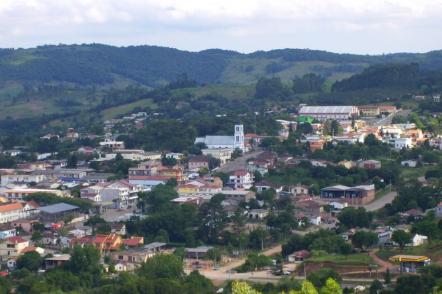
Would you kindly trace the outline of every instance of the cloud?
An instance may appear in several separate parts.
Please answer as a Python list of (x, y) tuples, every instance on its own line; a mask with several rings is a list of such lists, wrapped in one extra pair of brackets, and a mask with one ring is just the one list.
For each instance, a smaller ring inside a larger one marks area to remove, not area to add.
[(143, 44), (165, 45), (190, 50), (198, 50), (215, 47), (249, 51), (282, 47), (294, 47), (324, 49), (344, 52), (349, 51), (367, 53), (378, 53), (396, 51), (425, 51), (442, 47), (442, 33), (439, 29), (442, 12), (442, 1), (435, 0), (243, 0), (113, 0), (0, 0), (0, 47), (26, 47), (44, 44), (98, 42), (120, 45)]

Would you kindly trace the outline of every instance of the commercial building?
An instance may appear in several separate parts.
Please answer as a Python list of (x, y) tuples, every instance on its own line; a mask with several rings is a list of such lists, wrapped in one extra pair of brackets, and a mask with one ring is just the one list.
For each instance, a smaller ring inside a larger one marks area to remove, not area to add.
[(339, 198), (344, 199), (351, 205), (363, 205), (368, 203), (374, 200), (375, 196), (375, 189), (374, 185), (361, 185), (353, 187), (349, 187), (341, 185), (334, 186), (328, 187), (321, 189), (321, 198), (335, 199)]
[(430, 264), (431, 263), (431, 259), (429, 257), (425, 256), (403, 255), (397, 255), (390, 257), (390, 260), (394, 262), (398, 262), (400, 265), (400, 271), (403, 272), (413, 273), (417, 272), (419, 268), (423, 267)]
[(359, 112), (358, 107), (354, 106), (303, 106), (299, 111), (299, 115), (304, 116), (310, 116), (320, 121), (324, 121), (329, 119), (336, 120), (347, 120), (358, 116)]

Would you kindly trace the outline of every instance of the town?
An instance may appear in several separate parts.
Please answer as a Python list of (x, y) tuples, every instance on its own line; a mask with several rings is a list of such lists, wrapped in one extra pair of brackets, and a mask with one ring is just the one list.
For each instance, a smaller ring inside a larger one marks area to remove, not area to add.
[[(15, 146), (2, 150), (2, 162), (12, 162), (11, 167), (1, 169), (0, 244), (1, 276), (7, 276), (20, 269), (43, 272), (71, 264), (82, 255), (80, 249), (95, 248), (99, 257), (96, 262), (111, 276), (121, 272), (132, 272), (142, 269), (149, 260), (169, 255), (182, 257), (182, 270), (187, 273), (197, 271), (218, 286), (232, 280), (245, 280), (253, 283), (276, 282), (287, 277), (314, 280), (315, 287), (323, 287), (327, 278), (331, 277), (355, 291), (364, 291), (370, 287), (387, 287), (407, 273), (415, 273), (442, 258), (439, 246), (442, 200), (439, 186), (442, 138), (417, 121), (409, 109), (402, 109), (390, 104), (379, 104), (352, 106), (313, 106), (302, 104), (292, 113), (286, 113), (283, 119), (274, 119), (278, 129), (276, 136), (246, 132), (250, 127), (239, 123), (233, 124), (229, 135), (207, 135), (194, 138), (192, 152), (177, 152), (173, 150), (148, 151), (125, 147), (129, 144), (119, 134), (121, 127), (139, 129), (149, 122), (149, 114), (140, 112), (104, 122), (103, 136), (79, 132), (69, 127), (65, 133), (49, 133), (37, 139), (43, 144), (70, 145), (70, 150), (64, 158), (56, 152), (31, 152), (27, 146)], [(440, 96), (424, 97), (438, 104)]]

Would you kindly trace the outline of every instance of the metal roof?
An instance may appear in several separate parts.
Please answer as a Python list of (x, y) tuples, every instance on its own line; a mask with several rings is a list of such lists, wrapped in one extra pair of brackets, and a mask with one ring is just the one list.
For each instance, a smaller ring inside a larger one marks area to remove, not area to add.
[(58, 213), (65, 212), (77, 209), (79, 209), (79, 207), (65, 203), (59, 203), (55, 204), (41, 207), (38, 209), (42, 212), (50, 214), (54, 214)]
[(309, 114), (313, 113), (318, 114), (342, 113), (353, 113), (357, 112), (357, 108), (354, 106), (304, 106), (300, 109), (299, 113), (302, 114)]
[(213, 145), (226, 145), (233, 146), (234, 144), (234, 137), (232, 136), (208, 136), (204, 137), (200, 137), (196, 138), (195, 143), (204, 143), (208, 146)]

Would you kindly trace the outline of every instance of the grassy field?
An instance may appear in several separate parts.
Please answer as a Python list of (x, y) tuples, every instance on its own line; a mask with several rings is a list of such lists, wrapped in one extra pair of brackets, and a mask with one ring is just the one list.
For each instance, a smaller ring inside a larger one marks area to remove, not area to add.
[(312, 257), (307, 260), (309, 262), (317, 263), (322, 262), (331, 262), (340, 265), (366, 265), (373, 264), (374, 262), (372, 258), (366, 253), (357, 253), (355, 254), (344, 255), (338, 254), (333, 254), (317, 256)]
[(431, 258), (433, 263), (440, 263), (442, 260), (442, 242), (433, 242), (433, 243), (415, 247), (410, 247), (403, 250), (397, 249), (385, 250), (381, 250), (376, 254), (382, 259), (388, 261), (388, 258), (392, 256), (401, 254), (412, 255), (422, 255), (427, 256)]
[(433, 167), (429, 166), (421, 166), (423, 167), (409, 168), (405, 168), (407, 167), (402, 168), (401, 177), (405, 180), (417, 179), (418, 177), (423, 176), (425, 175), (426, 171), (427, 171)]
[(108, 119), (115, 118), (119, 116), (127, 114), (133, 111), (135, 108), (140, 107), (147, 107), (153, 109), (157, 108), (156, 107), (155, 103), (150, 99), (144, 99), (135, 102), (118, 106), (109, 108), (102, 111), (101, 114), (103, 118), (104, 119)]

